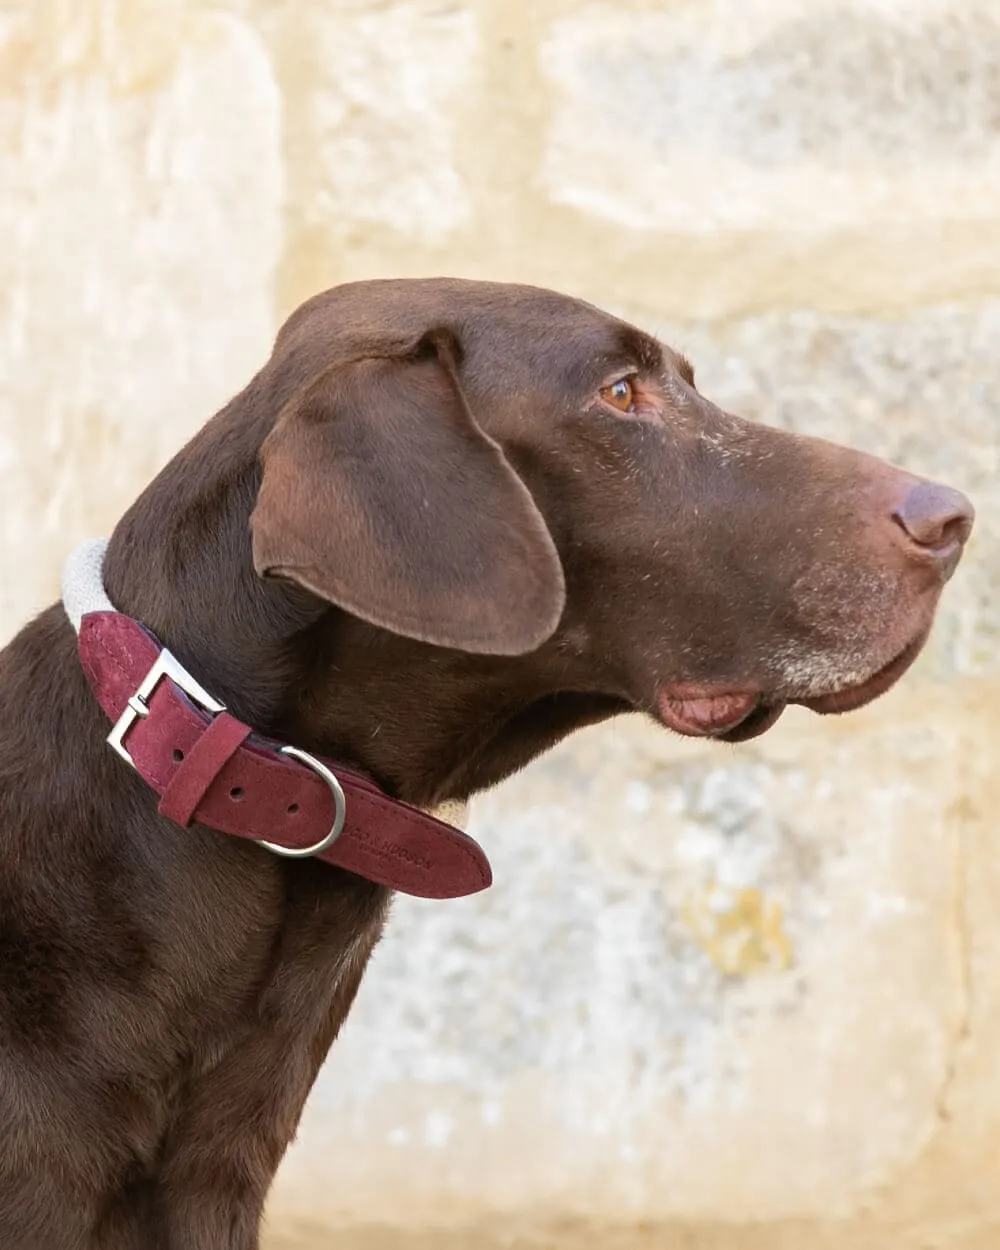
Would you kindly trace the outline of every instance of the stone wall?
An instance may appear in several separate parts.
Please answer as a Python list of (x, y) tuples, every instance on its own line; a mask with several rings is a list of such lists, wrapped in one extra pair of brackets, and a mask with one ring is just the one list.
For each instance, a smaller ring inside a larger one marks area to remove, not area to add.
[(735, 750), (692, 746), (633, 722), (586, 733), (479, 803), (473, 827), (493, 856), (498, 884), (486, 897), (447, 905), (402, 900), (278, 1183), (269, 1212), (272, 1248), (326, 1244), (323, 1229), (348, 1226), (340, 1246), (695, 1248), (718, 1250), (993, 1250), (1000, 1242), (1000, 854), (997, 850), (1000, 584), (1000, 11), (982, 0), (620, 0), (602, 5), (565, 0), (221, 0), (0, 0), (0, 628), (4, 633), (55, 596), (60, 562), (77, 539), (104, 531), (158, 466), (262, 362), (279, 319), (307, 294), (350, 277), (444, 272), (531, 281), (583, 295), (662, 333), (693, 356), (705, 392), (746, 415), (852, 442), (967, 489), (981, 511), (977, 532), (927, 653), (904, 686), (867, 711), (835, 724), (791, 712), (767, 738)]

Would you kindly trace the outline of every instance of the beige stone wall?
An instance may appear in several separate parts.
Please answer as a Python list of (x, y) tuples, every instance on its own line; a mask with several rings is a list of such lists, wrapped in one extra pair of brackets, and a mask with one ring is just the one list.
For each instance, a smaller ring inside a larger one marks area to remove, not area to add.
[(326, 1244), (323, 1229), (350, 1226), (339, 1246), (701, 1247), (713, 1250), (994, 1250), (1000, 1240), (1000, 666), (995, 651), (1000, 621), (1000, 9), (982, 0), (397, 0), (0, 0), (0, 629), (4, 633), (55, 596), (60, 562), (77, 539), (104, 531), (158, 466), (262, 362), (278, 320), (305, 295), (349, 277), (443, 272), (533, 281), (589, 297), (669, 337), (694, 357), (703, 390), (745, 414), (853, 442), (964, 487), (980, 506), (979, 528), (927, 654), (902, 690), (839, 724), (790, 713), (769, 737), (732, 751), (691, 746), (633, 722), (584, 734), (479, 804), (474, 827), (494, 857), (498, 883), (488, 897), (447, 905), (401, 901), (345, 1033), (323, 1075), (270, 1206), (273, 1247)]

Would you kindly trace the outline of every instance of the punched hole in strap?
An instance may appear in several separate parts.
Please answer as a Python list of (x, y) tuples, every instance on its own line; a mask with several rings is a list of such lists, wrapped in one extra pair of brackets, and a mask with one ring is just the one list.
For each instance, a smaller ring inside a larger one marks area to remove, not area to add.
[[(161, 797), (158, 807), (159, 813), (184, 827), (189, 825), (204, 796), (226, 764), (252, 732), (250, 728), (225, 712), (221, 712), (208, 723), (205, 730), (186, 755), (180, 751), (181, 761)], [(236, 786), (230, 797), (238, 790), (241, 798), (244, 790)]]

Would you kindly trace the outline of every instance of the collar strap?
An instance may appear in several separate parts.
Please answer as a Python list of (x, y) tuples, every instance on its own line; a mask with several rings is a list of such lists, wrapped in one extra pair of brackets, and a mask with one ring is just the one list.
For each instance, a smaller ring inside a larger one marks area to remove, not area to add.
[(81, 664), (99, 703), (114, 724), (107, 742), (160, 796), (158, 812), (183, 827), (196, 823), (236, 837), (252, 840), (281, 856), (318, 858), (396, 891), (427, 898), (452, 898), (479, 892), (491, 885), (492, 875), (486, 855), (474, 840), (430, 814), (393, 799), (366, 778), (340, 764), (260, 736), (228, 713), (142, 624), (114, 610), (102, 589), (93, 588), (95, 566), (99, 585), (104, 543), (82, 547), (67, 567), (63, 585), (64, 606), (78, 633)]

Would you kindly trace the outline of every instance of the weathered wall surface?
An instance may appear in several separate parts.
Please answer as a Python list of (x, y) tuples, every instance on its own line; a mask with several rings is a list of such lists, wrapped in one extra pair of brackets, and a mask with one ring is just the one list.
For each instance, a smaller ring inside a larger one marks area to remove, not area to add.
[(693, 355), (703, 390), (742, 413), (859, 444), (964, 487), (980, 508), (979, 528), (927, 654), (901, 691), (839, 724), (790, 713), (768, 738), (733, 751), (692, 747), (634, 722), (587, 733), (480, 803), (473, 826), (492, 853), (499, 881), (488, 897), (444, 906), (401, 901), (349, 1025), (323, 1076), (271, 1203), (272, 1245), (290, 1248), (349, 1224), (343, 1245), (523, 1246), (705, 1247), (714, 1250), (993, 1250), (1000, 1242), (1000, 830), (1000, 666), (995, 653), (1000, 620), (1000, 11), (960, 0), (728, 0), (298, 2), (294, 0), (0, 0), (0, 629), (5, 633), (55, 595), (60, 562), (76, 539), (105, 531), (151, 473), (262, 362), (279, 318), (310, 292), (354, 276), (445, 272), (532, 281), (579, 293), (666, 335)]

